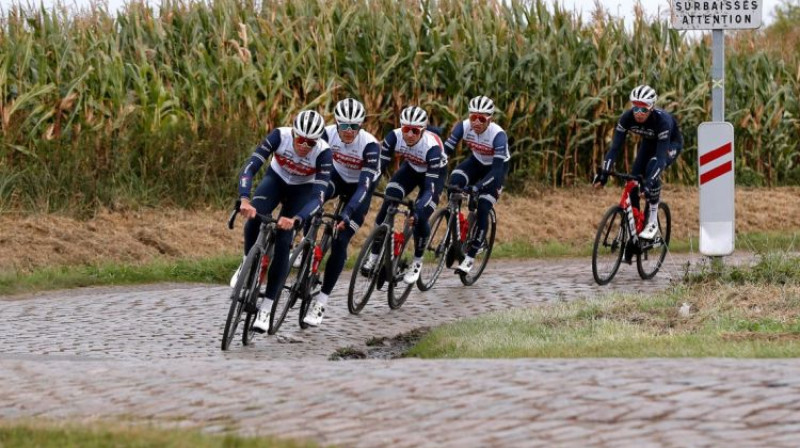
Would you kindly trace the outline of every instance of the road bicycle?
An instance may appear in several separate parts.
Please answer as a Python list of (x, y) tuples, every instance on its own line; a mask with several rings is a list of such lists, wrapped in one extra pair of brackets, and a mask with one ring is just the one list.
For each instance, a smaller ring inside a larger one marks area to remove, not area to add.
[[(321, 208), (309, 218), (310, 225), (304, 236), (295, 247), (291, 256), (289, 264), (291, 271), (283, 288), (288, 292), (288, 297), (268, 333), (273, 334), (278, 331), (285, 318), (288, 311), (296, 305), (298, 298), (300, 301), (299, 316), (299, 324), (302, 329), (306, 329), (309, 325), (303, 321), (310, 307), (316, 289), (321, 283), (323, 261), (331, 247), (332, 242), (336, 235), (336, 223), (346, 202), (340, 199), (335, 212), (331, 214), (327, 213)], [(323, 236), (317, 239), (321, 227)]]
[[(259, 232), (256, 242), (249, 251), (241, 267), (237, 280), (230, 297), (231, 303), (223, 331), (221, 345), (222, 350), (228, 350), (244, 313), (244, 327), (242, 331), (242, 343), (246, 346), (252, 343), (255, 333), (252, 326), (265, 295), (264, 288), (268, 271), (274, 250), (277, 231), (277, 220), (273, 216), (257, 214), (261, 221)], [(234, 222), (239, 210), (240, 201), (237, 201), (233, 211), (228, 221), (228, 229), (233, 229)], [(272, 328), (276, 309), (280, 299), (280, 289), (277, 297), (273, 301), (270, 318), (270, 328)]]
[[(431, 232), (423, 257), (423, 268), (417, 283), (418, 288), (422, 291), (427, 291), (433, 287), (445, 266), (449, 269), (456, 262), (460, 263), (464, 258), (470, 245), (478, 231), (475, 211), (477, 207), (477, 194), (471, 189), (463, 189), (453, 185), (448, 185), (448, 205), (437, 210), (430, 218)], [(489, 214), (488, 228), (484, 240), (475, 257), (475, 263), (470, 274), (459, 273), (459, 277), (462, 283), (467, 286), (474, 284), (482, 274), (490, 258), (495, 238), (497, 221), (495, 212), (492, 207)], [(462, 209), (462, 205), (465, 200), (468, 205), (466, 216)]]
[[(385, 285), (387, 289), (388, 303), (391, 309), (397, 309), (404, 304), (414, 285), (404, 283), (403, 278), (413, 261), (414, 244), (410, 244), (412, 238), (414, 202), (409, 199), (399, 199), (378, 192), (372, 193), (388, 202), (387, 212), (383, 222), (375, 227), (366, 239), (358, 256), (351, 276), (348, 293), (348, 309), (351, 314), (360, 314), (375, 289), (382, 290)], [(373, 247), (380, 248), (377, 261), (371, 269), (367, 269), (365, 266)], [(395, 217), (398, 213), (405, 216), (401, 230), (395, 230)]]
[(645, 206), (644, 214), (639, 208), (632, 206), (631, 194), (639, 194), (642, 176), (613, 172), (608, 175), (626, 181), (619, 204), (610, 207), (605, 213), (598, 226), (592, 252), (592, 270), (595, 281), (601, 286), (610, 282), (616, 274), (623, 259), (630, 264), (635, 255), (638, 274), (643, 279), (651, 279), (656, 275), (662, 265), (668, 249), (671, 231), (671, 215), (669, 207), (665, 202), (659, 202), (657, 214), (658, 230), (653, 240), (646, 240), (638, 237), (648, 219), (649, 207)]

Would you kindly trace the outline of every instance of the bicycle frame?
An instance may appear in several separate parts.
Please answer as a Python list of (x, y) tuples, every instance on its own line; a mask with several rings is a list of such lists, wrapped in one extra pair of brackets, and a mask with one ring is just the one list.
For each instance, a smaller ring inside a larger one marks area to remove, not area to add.
[(625, 184), (619, 206), (625, 211), (627, 219), (629, 234), (633, 243), (637, 245), (639, 244), (638, 234), (642, 231), (644, 222), (642, 214), (639, 208), (633, 208), (630, 197), (633, 190), (639, 187), (639, 182), (634, 179), (629, 179)]

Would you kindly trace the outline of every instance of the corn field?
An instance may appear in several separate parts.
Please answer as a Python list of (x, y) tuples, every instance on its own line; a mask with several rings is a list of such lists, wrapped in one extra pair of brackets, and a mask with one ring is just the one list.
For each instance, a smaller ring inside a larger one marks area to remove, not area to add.
[[(135, 1), (113, 16), (101, 6), (75, 12), (62, 6), (52, 11), (14, 7), (0, 14), (0, 212), (23, 210), (89, 212), (97, 208), (160, 205), (193, 207), (224, 204), (236, 195), (236, 174), (255, 144), (273, 127), (288, 125), (295, 112), (313, 107), (332, 120), (333, 104), (348, 95), (361, 99), (369, 110), (366, 127), (379, 138), (396, 125), (399, 112), (407, 103), (426, 107), (433, 123), (447, 128), (465, 117), (468, 98), (481, 94), (492, 97), (499, 108), (495, 120), (508, 131), (512, 147), (512, 171), (508, 182), (512, 189), (528, 183), (561, 186), (587, 183), (609, 144), (617, 118), (627, 105), (628, 92), (637, 84), (649, 83), (659, 92), (658, 106), (678, 116), (687, 143), (682, 157), (667, 173), (668, 181), (692, 184), (697, 180), (696, 127), (711, 118), (710, 84), (711, 44), (690, 40), (664, 23), (636, 14), (632, 28), (598, 10), (590, 22), (540, 1), (460, 0), (213, 0), (209, 2), (166, 0), (155, 10)], [(756, 45), (757, 38), (740, 35), (726, 53), (726, 118), (736, 128), (737, 182), (752, 185), (779, 185), (800, 183), (800, 69), (799, 48), (784, 58)], [(635, 152), (635, 139), (631, 137), (616, 167), (629, 168)]]

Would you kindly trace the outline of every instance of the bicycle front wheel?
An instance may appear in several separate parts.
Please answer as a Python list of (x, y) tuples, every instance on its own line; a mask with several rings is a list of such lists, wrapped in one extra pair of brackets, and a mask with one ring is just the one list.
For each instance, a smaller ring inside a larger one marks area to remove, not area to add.
[[(399, 254), (392, 260), (390, 270), (387, 274), (388, 284), (388, 303), (391, 309), (398, 309), (404, 304), (415, 284), (415, 283), (408, 284), (403, 279), (404, 275), (412, 266), (414, 254), (414, 245), (412, 242), (412, 232), (410, 228), (404, 232), (404, 239), (401, 245)], [(393, 247), (388, 250), (393, 250)]]
[[(473, 268), (469, 274), (459, 273), (460, 281), (466, 286), (473, 285), (478, 279), (486, 268), (492, 252), (496, 234), (496, 214), (493, 208), (489, 210), (488, 224), (485, 236), (475, 256)], [(478, 233), (477, 224), (477, 219), (472, 215), (464, 251), (467, 252), (471, 243), (475, 238)]]
[(607, 210), (598, 226), (592, 252), (592, 270), (595, 281), (600, 285), (605, 285), (612, 280), (619, 268), (628, 239), (628, 233), (625, 220), (625, 212), (618, 206), (612, 206)]
[(658, 208), (658, 231), (655, 237), (652, 241), (640, 241), (642, 249), (637, 258), (637, 269), (639, 274), (642, 279), (652, 279), (660, 269), (667, 252), (670, 239), (671, 229), (671, 215), (670, 210), (667, 204), (662, 202)]
[[(352, 272), (348, 292), (348, 311), (352, 314), (356, 315), (360, 313), (368, 301), (375, 287), (379, 277), (383, 274), (383, 263), (385, 248), (385, 240), (388, 234), (386, 226), (381, 225), (374, 228), (364, 242)], [(375, 245), (380, 247), (379, 255), (374, 265), (367, 269), (365, 265), (371, 253), (372, 247)]]
[[(304, 239), (296, 248), (290, 257), (289, 264), (290, 271), (281, 290), (286, 289), (288, 295), (281, 305), (280, 299), (281, 293), (279, 293), (279, 297), (274, 300), (271, 318), (272, 320), (268, 333), (272, 335), (277, 332), (285, 319), (289, 309), (293, 307), (298, 299), (302, 299), (307, 289), (307, 281), (310, 264), (310, 257), (312, 253), (310, 244)], [(293, 268), (298, 258), (301, 260), (298, 268)]]
[(254, 246), (250, 251), (242, 264), (240, 272), (230, 298), (231, 302), (225, 325), (223, 331), (221, 345), (223, 351), (228, 350), (231, 343), (235, 335), (236, 330), (241, 320), (242, 314), (250, 300), (252, 288), (252, 285), (256, 279), (257, 264), (260, 257), (260, 251)]
[(445, 256), (450, 246), (450, 225), (449, 221), (450, 213), (446, 207), (438, 210), (431, 216), (430, 221), (431, 233), (425, 248), (423, 255), (423, 266), (417, 284), (418, 288), (422, 291), (430, 290), (436, 282), (444, 267)]

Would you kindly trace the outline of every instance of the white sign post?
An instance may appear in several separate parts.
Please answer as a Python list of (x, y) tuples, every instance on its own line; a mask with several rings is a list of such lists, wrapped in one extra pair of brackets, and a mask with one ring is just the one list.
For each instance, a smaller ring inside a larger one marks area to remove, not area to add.
[(682, 30), (712, 30), (712, 122), (702, 123), (698, 129), (698, 161), (700, 192), (700, 252), (704, 255), (714, 257), (729, 255), (733, 252), (735, 232), (734, 221), (733, 126), (724, 120), (724, 29), (753, 29), (761, 27), (763, 0), (670, 0), (672, 28)]
[(735, 209), (734, 204), (734, 133), (733, 126), (726, 122), (704, 122), (698, 128), (700, 234), (700, 252), (707, 256), (724, 256), (732, 254), (734, 250)]

